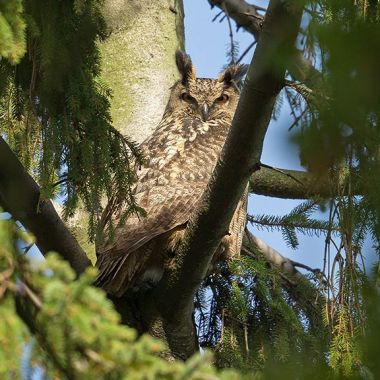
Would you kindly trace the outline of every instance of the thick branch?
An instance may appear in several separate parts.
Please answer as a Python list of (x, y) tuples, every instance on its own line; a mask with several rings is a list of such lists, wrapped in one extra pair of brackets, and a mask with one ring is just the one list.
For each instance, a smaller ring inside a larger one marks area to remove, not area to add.
[[(297, 267), (301, 267), (315, 274), (322, 272), (318, 269), (313, 269), (308, 266), (301, 263), (296, 262), (284, 256), (276, 250), (254, 235), (250, 232), (246, 230), (248, 240), (250, 244), (255, 246), (263, 255), (266, 261), (271, 265), (279, 269), (283, 274), (293, 275), (298, 274), (303, 277), (297, 269)], [(249, 252), (246, 253), (250, 256)]]
[[(348, 187), (343, 183), (337, 186), (335, 182), (326, 177), (317, 177), (307, 172), (294, 170), (261, 168), (260, 170), (253, 173), (250, 179), (250, 192), (255, 194), (286, 199), (306, 199), (314, 197), (327, 198), (344, 193), (344, 189)], [(363, 190), (360, 185), (358, 178), (353, 174), (350, 192), (354, 194), (362, 194)]]
[[(211, 5), (219, 7), (221, 10), (226, 11), (231, 18), (234, 19), (237, 24), (249, 32), (252, 33), (257, 41), (262, 29), (262, 16), (257, 12), (258, 8), (254, 5), (249, 4), (243, 0), (208, 0)], [(292, 76), (297, 80), (304, 83), (311, 88), (317, 88), (322, 86), (322, 74), (316, 69), (314, 67), (310, 60), (306, 59), (301, 51), (293, 47), (294, 58), (289, 64), (287, 68)]]
[(293, 263), (291, 259), (287, 258), (282, 255), (276, 250), (268, 245), (263, 241), (252, 234), (252, 233), (248, 232), (247, 237), (249, 241), (250, 245), (254, 245), (263, 255), (265, 259), (270, 265), (275, 267), (285, 274), (289, 275), (293, 275), (298, 272)]
[(241, 98), (227, 140), (207, 188), (198, 207), (190, 221), (183, 240), (176, 256), (176, 265), (168, 270), (153, 295), (154, 302), (159, 303), (162, 312), (167, 320), (180, 321), (189, 317), (192, 311), (193, 298), (205, 275), (213, 254), (227, 230), (234, 211), (246, 188), (251, 173), (259, 168), (263, 142), (271, 116), (275, 99), (284, 81), (285, 69), (283, 60), (277, 58), (284, 57), (283, 53), (291, 50), (296, 38), (302, 14), (302, 8), (291, 5), (288, 1), (271, 0), (261, 36), (251, 64)]
[(78, 275), (91, 263), (77, 242), (58, 215), (50, 201), (40, 199), (40, 193), (38, 185), (33, 179), (24, 169), (22, 165), (14, 154), (4, 140), (0, 136), (0, 204), (4, 209), (12, 214), (14, 218), (19, 220), (26, 228), (34, 234), (37, 240), (37, 245), (44, 255), (49, 251), (55, 251), (61, 254), (64, 259), (68, 261)]

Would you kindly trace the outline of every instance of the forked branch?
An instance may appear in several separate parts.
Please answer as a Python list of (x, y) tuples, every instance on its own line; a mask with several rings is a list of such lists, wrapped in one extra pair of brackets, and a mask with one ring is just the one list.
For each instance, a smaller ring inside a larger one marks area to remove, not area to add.
[[(256, 40), (258, 40), (263, 28), (263, 21), (264, 17), (258, 12), (263, 10), (261, 7), (248, 3), (244, 0), (207, 0), (210, 4), (228, 12), (229, 17), (233, 19), (238, 26), (242, 27), (253, 35)], [(322, 75), (313, 65), (311, 61), (304, 57), (302, 52), (294, 47), (292, 47), (294, 58), (288, 65), (286, 68), (295, 79), (303, 83), (312, 89), (318, 88), (322, 86)], [(269, 10), (269, 7), (265, 17), (267, 17)]]

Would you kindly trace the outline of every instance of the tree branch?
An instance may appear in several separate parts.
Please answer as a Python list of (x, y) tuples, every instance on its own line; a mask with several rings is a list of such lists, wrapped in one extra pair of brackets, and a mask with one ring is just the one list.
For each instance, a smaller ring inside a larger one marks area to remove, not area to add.
[[(250, 232), (246, 230), (247, 237), (250, 244), (258, 248), (263, 255), (266, 261), (271, 265), (278, 268), (282, 273), (291, 275), (298, 274), (302, 276), (297, 269), (297, 267), (301, 267), (315, 274), (322, 272), (318, 269), (314, 269), (304, 264), (296, 262), (286, 257), (281, 254), (276, 250), (254, 235)], [(249, 255), (249, 252), (245, 252)]]
[[(294, 170), (282, 169), (277, 169), (278, 171), (261, 167), (261, 169), (253, 173), (250, 179), (250, 192), (255, 194), (286, 199), (306, 199), (314, 197), (327, 198), (344, 193), (345, 183), (342, 183), (338, 186), (331, 181), (326, 177), (318, 177), (307, 172)], [(356, 194), (362, 194), (363, 190), (359, 180), (354, 172), (352, 179), (351, 193)]]
[[(262, 30), (263, 17), (257, 12), (262, 9), (243, 0), (208, 0), (211, 6), (216, 6), (222, 10), (226, 10), (230, 18), (234, 19), (238, 26), (242, 27), (249, 32), (258, 40), (259, 37)], [(309, 87), (314, 89), (322, 86), (322, 75), (313, 65), (310, 60), (306, 59), (301, 51), (293, 47), (294, 59), (289, 62), (288, 69), (293, 78), (303, 83)]]
[(41, 199), (39, 187), (33, 179), (24, 169), (22, 165), (4, 140), (0, 136), (0, 205), (7, 211), (11, 213), (14, 218), (19, 220), (26, 228), (34, 234), (37, 240), (37, 245), (43, 254), (53, 250), (60, 253), (63, 258), (68, 261), (77, 274), (82, 273), (86, 267), (91, 263), (77, 242), (58, 215), (50, 201)]
[[(175, 265), (166, 271), (160, 283), (152, 293), (151, 302), (159, 306), (161, 313), (167, 321), (174, 321), (183, 328), (185, 320), (189, 320), (193, 309), (193, 300), (196, 292), (205, 276), (214, 252), (228, 229), (234, 211), (245, 190), (252, 172), (259, 169), (264, 137), (268, 127), (276, 97), (284, 82), (285, 70), (284, 55), (293, 48), (299, 27), (303, 8), (288, 1), (271, 0), (260, 39), (250, 66), (245, 84), (226, 143), (210, 180), (208, 187), (203, 195), (198, 207), (189, 223), (183, 240), (177, 252)], [(175, 335), (177, 331), (167, 331), (167, 333)]]

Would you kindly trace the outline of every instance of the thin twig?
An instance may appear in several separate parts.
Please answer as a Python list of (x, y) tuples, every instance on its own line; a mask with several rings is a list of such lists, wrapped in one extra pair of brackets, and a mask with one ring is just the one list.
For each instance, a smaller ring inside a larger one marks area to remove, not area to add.
[(22, 248), (24, 254), (25, 256), (34, 245), (36, 243), (32, 243)]
[(223, 10), (219, 12), (212, 20), (212, 22), (215, 22), (219, 17), (219, 16), (223, 14)]
[(222, 9), (224, 10), (225, 16), (226, 14), (229, 29), (230, 47), (230, 57), (231, 61), (228, 63), (233, 64), (235, 64), (235, 44), (231, 22), (230, 17), (226, 8), (222, 3)]
[(69, 182), (68, 177), (69, 176), (64, 176), (64, 177), (54, 183), (52, 186), (54, 188), (62, 184)]
[(17, 285), (18, 292), (19, 292), (21, 296), (26, 295), (27, 295), (30, 300), (32, 301), (33, 305), (37, 307), (39, 309), (41, 309), (43, 305), (41, 300), (40, 299), (26, 283), (22, 281), (20, 281)]
[(237, 61), (236, 62), (237, 64), (241, 62), (242, 60), (255, 45), (256, 45), (257, 41), (258, 40), (256, 40), (252, 42), (241, 55)]
[(288, 129), (289, 132), (293, 129), (306, 113), (307, 112), (307, 108), (305, 108), (299, 116), (292, 115), (294, 116), (294, 120), (290, 127)]
[(291, 263), (296, 267), (299, 267), (309, 271), (315, 274), (316, 275), (321, 273), (321, 270), (318, 268), (314, 268), (314, 269), (307, 265), (302, 263), (296, 262), (292, 260), (291, 259)]

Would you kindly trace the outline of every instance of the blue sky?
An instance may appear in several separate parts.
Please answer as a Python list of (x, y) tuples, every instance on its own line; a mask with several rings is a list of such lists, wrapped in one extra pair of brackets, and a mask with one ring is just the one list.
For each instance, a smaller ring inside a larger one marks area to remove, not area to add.
[[(220, 12), (218, 8), (211, 9), (207, 0), (184, 0), (185, 14), (186, 50), (192, 58), (193, 62), (196, 67), (198, 76), (203, 77), (216, 77), (227, 63), (226, 53), (229, 45), (229, 29), (226, 19), (221, 24), (218, 20), (212, 23), (212, 19)], [(279, 120), (271, 123), (265, 139), (262, 159), (263, 163), (277, 167), (292, 169), (302, 169), (298, 157), (298, 148), (289, 141), (288, 128), (291, 122), (289, 108), (284, 104)], [(293, 250), (286, 245), (280, 232), (259, 231), (251, 228), (254, 234), (279, 251), (284, 255), (296, 261), (302, 262), (313, 267), (321, 267), (324, 250), (324, 237), (311, 237), (299, 235), (300, 246), (297, 250)], [(253, 214), (274, 214), (279, 215), (287, 213), (300, 202), (292, 200), (284, 200), (260, 196), (251, 196), (249, 204), (249, 212)], [(242, 29), (236, 33), (235, 23), (232, 21), (234, 37), (239, 44), (240, 52), (244, 51), (253, 40), (252, 36)], [(242, 62), (249, 63), (253, 54), (252, 50)], [(29, 256), (38, 256), (38, 249), (31, 249)], [(366, 250), (370, 255), (373, 251), (368, 242)], [(262, 0), (259, 5), (265, 6), (267, 2)]]
[[(197, 74), (202, 77), (215, 77), (227, 62), (226, 54), (229, 44), (229, 29), (226, 19), (221, 24), (219, 21), (211, 22), (215, 15), (219, 13), (218, 7), (211, 10), (207, 0), (185, 0), (185, 17), (186, 51), (190, 55), (197, 70)], [(291, 123), (289, 108), (284, 104), (279, 120), (270, 124), (264, 143), (262, 162), (272, 166), (291, 169), (302, 169), (299, 160), (297, 147), (289, 141), (288, 127)], [(289, 248), (283, 240), (280, 232), (270, 232), (253, 229), (253, 233), (286, 256), (314, 267), (320, 267), (324, 249), (324, 239), (313, 237), (300, 237), (300, 248), (295, 251)], [(284, 200), (260, 196), (252, 196), (249, 203), (249, 212), (255, 214), (285, 214), (301, 202), (292, 200)], [(236, 32), (235, 24), (232, 20), (234, 37), (239, 44), (240, 52), (244, 51), (253, 41), (253, 37), (242, 29)], [(243, 63), (250, 63), (253, 54), (253, 50), (244, 58)]]
[[(219, 8), (211, 8), (206, 0), (184, 0), (185, 18), (186, 51), (191, 56), (199, 77), (215, 77), (227, 63), (226, 53), (229, 45), (229, 28), (226, 20), (220, 23), (219, 20), (212, 22), (213, 18), (220, 12)], [(284, 103), (278, 121), (272, 121), (265, 138), (262, 158), (262, 162), (275, 167), (299, 170), (304, 170), (300, 164), (297, 146), (291, 143), (288, 129), (292, 122), (289, 107)], [(268, 232), (250, 228), (253, 233), (285, 256), (313, 267), (322, 268), (325, 244), (324, 236), (319, 237), (298, 235), (300, 244), (297, 250), (293, 250), (287, 246), (282, 237), (281, 232)], [(300, 201), (279, 199), (260, 196), (250, 196), (248, 211), (253, 214), (266, 214), (285, 215), (301, 202)], [(231, 20), (233, 26), (234, 38), (239, 43), (240, 53), (244, 52), (253, 40), (252, 36), (241, 28), (237, 33), (234, 21)], [(375, 256), (370, 239), (365, 243), (364, 256), (373, 263)], [(253, 50), (244, 58), (243, 63), (249, 64), (252, 58)], [(256, 0), (256, 4), (265, 7), (268, 2)], [(315, 217), (324, 218), (323, 213)]]

